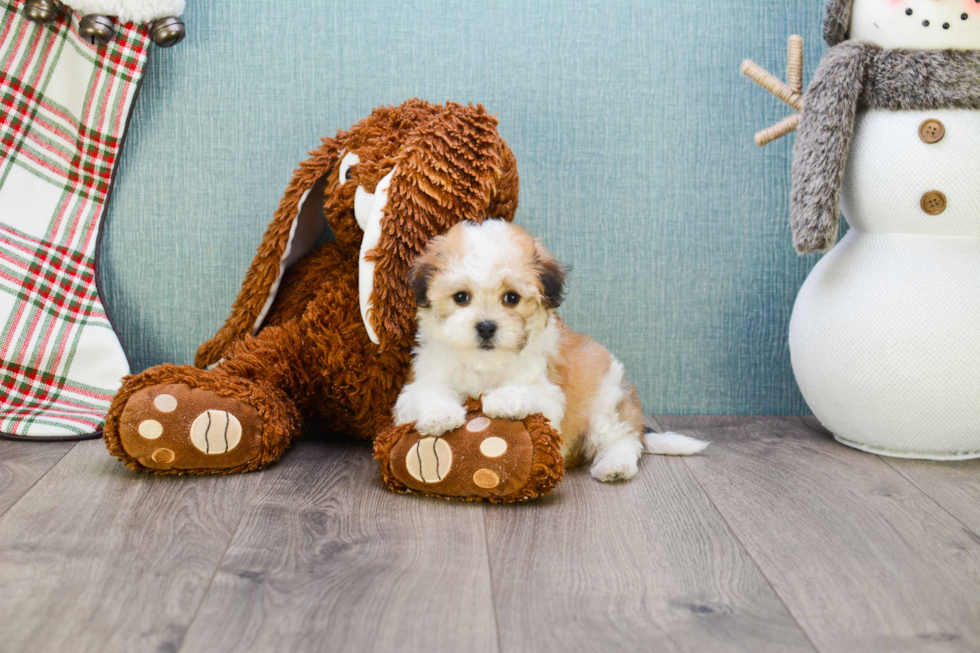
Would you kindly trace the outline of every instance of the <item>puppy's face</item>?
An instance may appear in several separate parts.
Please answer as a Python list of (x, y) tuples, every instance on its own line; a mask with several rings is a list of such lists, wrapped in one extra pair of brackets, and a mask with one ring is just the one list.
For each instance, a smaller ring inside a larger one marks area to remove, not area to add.
[(521, 352), (534, 334), (542, 332), (549, 322), (551, 311), (561, 303), (565, 269), (531, 237), (520, 228), (501, 220), (487, 220), (480, 224), (466, 222), (458, 224), (445, 234), (432, 240), (412, 270), (411, 282), (416, 294), (421, 343), (436, 340), (461, 350), (485, 352)]

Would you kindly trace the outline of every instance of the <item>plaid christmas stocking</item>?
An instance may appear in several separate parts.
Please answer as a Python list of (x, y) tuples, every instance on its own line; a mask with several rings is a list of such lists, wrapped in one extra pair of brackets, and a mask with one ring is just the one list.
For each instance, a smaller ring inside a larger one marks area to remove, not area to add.
[[(97, 283), (98, 248), (103, 218), (113, 184), (116, 165), (149, 50), (151, 33), (145, 24), (116, 22), (110, 41), (95, 46), (78, 33), (81, 15), (66, 8), (54, 21), (41, 25), (24, 19), (25, 0), (0, 0), (0, 435), (28, 439), (76, 439), (99, 436), (107, 408), (124, 375), (129, 373), (129, 362), (101, 300)], [(126, 3), (115, 0), (114, 8)]]

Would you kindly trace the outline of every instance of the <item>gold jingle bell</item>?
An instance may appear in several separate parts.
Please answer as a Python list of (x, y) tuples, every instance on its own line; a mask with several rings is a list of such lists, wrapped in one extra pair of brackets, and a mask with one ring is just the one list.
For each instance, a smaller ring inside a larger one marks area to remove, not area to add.
[(159, 46), (163, 48), (169, 48), (181, 42), (186, 36), (186, 30), (185, 25), (181, 19), (177, 17), (166, 17), (154, 21), (149, 24), (149, 32), (154, 42)]
[(110, 41), (114, 33), (114, 22), (111, 17), (95, 14), (90, 14), (83, 17), (79, 25), (78, 31), (84, 40), (93, 45), (99, 46), (104, 45)]
[(41, 24), (45, 24), (53, 21), (59, 16), (63, 9), (62, 3), (57, 0), (27, 0), (23, 10), (24, 17), (29, 21)]

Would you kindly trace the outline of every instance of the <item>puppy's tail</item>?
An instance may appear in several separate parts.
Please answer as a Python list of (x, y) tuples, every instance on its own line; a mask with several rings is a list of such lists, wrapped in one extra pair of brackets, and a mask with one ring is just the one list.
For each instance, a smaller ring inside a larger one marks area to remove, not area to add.
[(711, 443), (673, 432), (658, 433), (649, 431), (644, 434), (645, 452), (654, 454), (682, 456), (694, 455), (701, 452)]

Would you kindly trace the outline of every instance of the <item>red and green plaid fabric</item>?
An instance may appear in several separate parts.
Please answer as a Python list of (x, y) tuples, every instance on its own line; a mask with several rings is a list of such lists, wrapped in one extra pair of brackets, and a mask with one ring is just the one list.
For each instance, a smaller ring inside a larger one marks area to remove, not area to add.
[(37, 25), (22, 18), (23, 0), (0, 0), (0, 435), (49, 438), (97, 436), (111, 399), (130, 367), (97, 291), (96, 260), (100, 229), (129, 116), (143, 72), (149, 48), (149, 34), (143, 25), (118, 25), (114, 38), (105, 46), (93, 46), (80, 39), (77, 29), (81, 16), (67, 11), (51, 25)]

